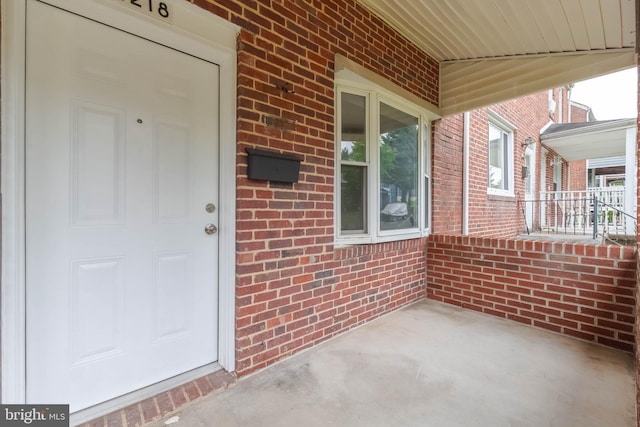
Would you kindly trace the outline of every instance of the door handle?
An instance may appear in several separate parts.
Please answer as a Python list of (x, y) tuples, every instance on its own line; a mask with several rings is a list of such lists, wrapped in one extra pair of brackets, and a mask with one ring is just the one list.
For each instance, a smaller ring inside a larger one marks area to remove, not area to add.
[(211, 235), (216, 233), (217, 231), (217, 227), (213, 224), (207, 224), (204, 229), (205, 233)]

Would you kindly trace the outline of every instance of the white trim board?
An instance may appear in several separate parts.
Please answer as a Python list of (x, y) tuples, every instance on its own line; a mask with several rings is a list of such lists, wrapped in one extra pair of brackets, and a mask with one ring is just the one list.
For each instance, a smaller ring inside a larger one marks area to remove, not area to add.
[[(25, 47), (26, 2), (39, 0), (0, 0), (3, 20), (1, 53), (2, 127), (1, 139), (2, 165), (2, 276), (0, 316), (1, 340), (2, 403), (24, 403), (26, 399), (25, 337), (26, 327), (24, 190), (24, 163)], [(171, 22), (164, 22), (122, 7), (119, 3), (112, 0), (45, 0), (44, 2), (217, 64), (220, 68), (220, 141), (220, 209), (219, 240), (221, 248), (235, 247), (235, 184), (236, 140), (235, 118), (236, 106), (236, 38), (240, 28), (183, 0), (165, 0), (172, 8), (174, 16)], [(219, 365), (228, 371), (235, 371), (235, 251), (220, 250), (219, 264)]]

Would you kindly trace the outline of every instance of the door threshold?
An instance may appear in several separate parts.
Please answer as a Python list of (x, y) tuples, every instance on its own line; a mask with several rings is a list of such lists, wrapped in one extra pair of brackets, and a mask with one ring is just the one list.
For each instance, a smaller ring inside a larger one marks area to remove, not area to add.
[(76, 412), (70, 414), (70, 425), (75, 426), (127, 407), (134, 404), (192, 381), (223, 369), (217, 362), (203, 366), (135, 391)]

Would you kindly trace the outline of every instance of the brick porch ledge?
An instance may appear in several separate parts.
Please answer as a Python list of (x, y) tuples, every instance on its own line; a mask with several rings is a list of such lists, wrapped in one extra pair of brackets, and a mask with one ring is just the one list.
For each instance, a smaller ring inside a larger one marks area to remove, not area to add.
[(184, 384), (162, 393), (80, 425), (77, 427), (127, 427), (140, 426), (161, 419), (171, 412), (181, 409), (190, 403), (194, 402), (219, 390), (223, 390), (236, 383), (237, 378), (235, 374), (220, 370)]

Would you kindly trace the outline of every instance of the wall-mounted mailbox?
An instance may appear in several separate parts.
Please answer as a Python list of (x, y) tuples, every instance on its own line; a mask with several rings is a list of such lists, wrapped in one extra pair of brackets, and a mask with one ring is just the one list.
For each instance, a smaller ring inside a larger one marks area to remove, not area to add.
[(248, 179), (263, 180), (290, 183), (298, 182), (301, 158), (293, 154), (281, 153), (274, 151), (251, 148), (247, 148), (248, 158)]

